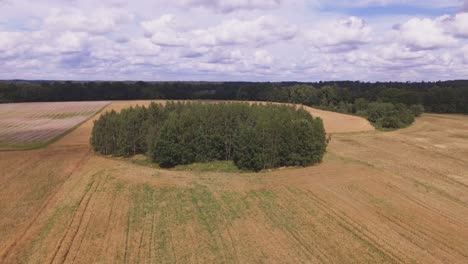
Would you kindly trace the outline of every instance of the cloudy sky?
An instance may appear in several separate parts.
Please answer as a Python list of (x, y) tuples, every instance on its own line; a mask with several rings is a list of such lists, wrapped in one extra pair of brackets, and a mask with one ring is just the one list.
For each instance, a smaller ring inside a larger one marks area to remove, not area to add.
[(384, 80), (403, 81), (468, 79), (468, 0), (362, 0), (348, 1), (314, 0), (101, 0), (0, 0), (0, 79), (63, 79), (86, 80), (172, 80), (285, 81), (352, 80), (373, 81)]

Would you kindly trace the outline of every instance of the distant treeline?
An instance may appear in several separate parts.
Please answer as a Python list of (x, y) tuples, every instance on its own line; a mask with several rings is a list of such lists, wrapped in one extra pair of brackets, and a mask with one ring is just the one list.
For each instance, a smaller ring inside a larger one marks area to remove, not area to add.
[[(125, 100), (142, 99), (200, 99), (276, 101), (280, 102), (301, 101), (308, 105), (354, 103), (357, 99), (362, 98), (371, 102), (376, 101), (387, 102), (395, 104), (402, 103), (408, 106), (422, 104), (428, 112), (445, 113), (468, 113), (468, 81), (423, 82), (413, 83), (385, 82), (370, 83), (349, 81), (335, 82), (299, 83), (294, 82), (272, 83), (222, 82), (70, 82), (48, 81), (0, 81), (0, 102), (32, 102), (67, 101)], [(305, 99), (292, 92), (290, 88), (296, 85), (306, 85), (321, 90), (325, 87), (329, 88), (324, 99), (319, 90), (311, 93), (316, 95)]]
[(220, 160), (233, 160), (236, 166), (242, 169), (257, 171), (264, 169), (286, 166), (306, 166), (321, 162), (327, 146), (325, 130), (321, 119), (312, 117), (307, 111), (286, 106), (274, 105), (251, 105), (244, 103), (220, 103), (214, 104), (192, 103), (169, 103), (164, 106), (159, 104), (152, 103), (148, 108), (144, 107), (127, 108), (119, 113), (113, 111), (103, 114), (95, 123), (92, 133), (91, 143), (95, 151), (104, 155), (123, 156), (130, 156), (138, 154), (147, 154), (151, 159), (162, 167), (171, 167), (198, 162), (206, 162)]
[(288, 82), (278, 83), (212, 82), (90, 82), (10, 81), (0, 83), (0, 102), (74, 101), (105, 100), (162, 99), (191, 100), (197, 99), (216, 100), (262, 101), (297, 103), (345, 113), (360, 115), (366, 117), (378, 127), (387, 128), (397, 128), (404, 127), (412, 123), (415, 117), (423, 111), (439, 113), (459, 113), (468, 114), (468, 81), (425, 82), (415, 83), (381, 82), (375, 83), (353, 82), (349, 81), (335, 82), (302, 83)]

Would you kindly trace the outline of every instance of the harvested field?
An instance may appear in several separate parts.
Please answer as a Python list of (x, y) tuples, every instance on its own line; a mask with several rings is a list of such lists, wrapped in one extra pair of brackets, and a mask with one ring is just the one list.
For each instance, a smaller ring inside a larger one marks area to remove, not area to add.
[(57, 103), (24, 103), (0, 104), (0, 148), (6, 149), (25, 148), (33, 148), (42, 146), (83, 122), (96, 113), (108, 104), (108, 102), (61, 102)]
[[(468, 263), (468, 162), (468, 141), (466, 137), (468, 120), (466, 116), (425, 114), (411, 128), (387, 133), (375, 132), (334, 134), (324, 163), (315, 167), (279, 170), (257, 174), (214, 173), (159, 170), (122, 161), (93, 155), (88, 144), (92, 125), (91, 119), (45, 149), (15, 152), (0, 152), (0, 263), (253, 263)], [(322, 117), (329, 132), (349, 131), (347, 127), (339, 127), (339, 115), (324, 112)], [(107, 109), (119, 109), (142, 102), (113, 102)]]
[(327, 133), (348, 133), (361, 132), (374, 131), (375, 129), (367, 120), (361, 117), (346, 114), (342, 114), (313, 108), (309, 107), (304, 108), (310, 112), (314, 117), (320, 117), (324, 121), (324, 125)]

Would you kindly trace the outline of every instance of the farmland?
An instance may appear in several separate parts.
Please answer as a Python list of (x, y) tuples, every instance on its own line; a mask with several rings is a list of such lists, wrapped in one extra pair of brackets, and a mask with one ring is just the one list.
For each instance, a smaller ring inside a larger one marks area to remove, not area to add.
[[(90, 151), (89, 139), (95, 116), (47, 147), (38, 150), (0, 152), (0, 263), (268, 263), (468, 263), (468, 136), (468, 116), (425, 114), (409, 128), (391, 132), (378, 132), (363, 118), (306, 108), (312, 114), (322, 117), (327, 133), (333, 133), (324, 162), (318, 166), (275, 170), (258, 173), (232, 173), (160, 170), (94, 154)], [(146, 101), (121, 102), (109, 104), (105, 110), (120, 110), (135, 104), (148, 105)]]
[(40, 147), (52, 141), (59, 136), (83, 122), (108, 104), (107, 102), (62, 102), (58, 103), (36, 103), (0, 104), (0, 149), (31, 148)]

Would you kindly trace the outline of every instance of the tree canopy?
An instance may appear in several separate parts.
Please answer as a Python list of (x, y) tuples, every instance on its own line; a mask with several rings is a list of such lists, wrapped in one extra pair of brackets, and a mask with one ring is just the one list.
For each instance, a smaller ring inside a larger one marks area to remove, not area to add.
[(197, 103), (169, 103), (164, 106), (153, 103), (148, 107), (137, 107), (126, 109), (118, 113), (114, 111), (103, 114), (95, 123), (92, 134), (91, 143), (95, 151), (105, 155), (124, 156), (131, 156), (137, 154), (147, 154), (153, 161), (166, 168), (198, 162), (206, 162), (220, 160), (233, 160), (236, 166), (242, 169), (255, 171), (286, 166), (306, 166), (321, 162), (327, 146), (325, 131), (321, 119), (312, 117), (307, 111), (288, 106), (274, 105), (251, 105), (243, 103), (219, 103), (215, 104)]

